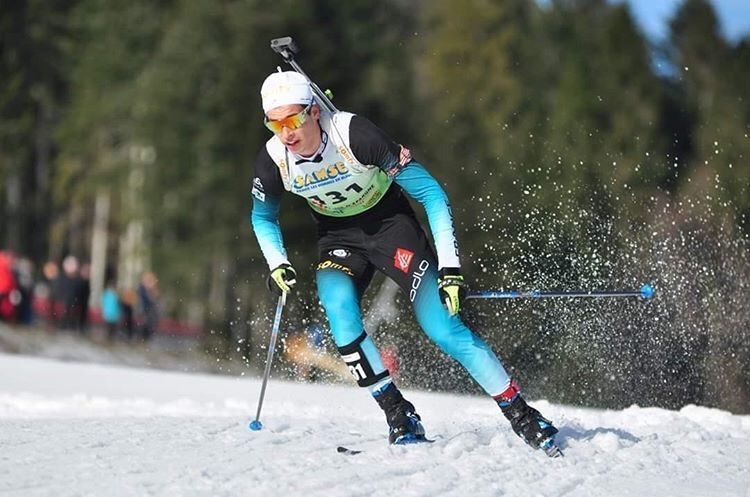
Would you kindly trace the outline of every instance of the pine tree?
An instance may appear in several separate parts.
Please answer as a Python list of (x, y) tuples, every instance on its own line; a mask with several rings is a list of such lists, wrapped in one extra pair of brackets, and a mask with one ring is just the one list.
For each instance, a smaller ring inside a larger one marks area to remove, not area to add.
[(641, 203), (648, 199), (665, 172), (664, 139), (660, 136), (659, 117), (662, 94), (661, 85), (651, 70), (649, 48), (637, 29), (626, 5), (610, 6), (601, 1), (584, 1), (555, 3), (548, 14), (551, 36), (558, 42), (550, 47), (556, 56), (551, 58), (548, 75), (554, 89), (550, 91), (547, 158), (548, 163), (559, 163), (554, 179), (565, 190), (576, 192), (579, 196), (576, 206), (584, 208), (604, 208), (599, 214), (611, 218), (616, 211), (632, 216), (642, 216)]
[(750, 207), (750, 169), (745, 164), (750, 154), (750, 143), (748, 139), (748, 93), (741, 75), (745, 67), (739, 56), (742, 52), (741, 45), (733, 50), (720, 34), (717, 17), (710, 3), (705, 0), (687, 0), (678, 11), (671, 23), (671, 41), (673, 62), (679, 74), (679, 83), (684, 92), (685, 104), (694, 124), (690, 132), (692, 155), (689, 160), (689, 171), (682, 183), (682, 197), (689, 206), (705, 210), (721, 219), (726, 213), (730, 213), (729, 223), (734, 224)]
[(37, 260), (49, 256), (46, 235), (51, 217), (51, 186), (54, 168), (55, 141), (53, 131), (67, 93), (67, 65), (64, 58), (70, 43), (69, 14), (76, 1), (5, 1), (0, 12), (0, 128), (0, 182), (3, 186), (0, 197), (3, 207), (0, 217), (0, 245)]
[[(464, 187), (483, 185), (491, 191), (500, 189), (510, 194), (514, 189), (497, 185), (501, 180), (520, 175), (530, 155), (528, 141), (533, 122), (525, 111), (531, 100), (525, 89), (526, 75), (535, 62), (524, 48), (534, 6), (526, 1), (495, 2), (476, 0), (468, 3), (435, 2), (426, 8), (421, 49), (423, 62), (421, 70), (424, 90), (429, 100), (429, 113), (432, 117), (424, 128), (426, 146), (432, 150), (433, 168), (447, 173), (447, 177)], [(487, 184), (488, 172), (493, 172), (497, 175)], [(478, 192), (480, 188), (466, 188)]]
[(697, 332), (705, 344), (700, 354), (687, 359), (699, 363), (705, 369), (703, 401), (713, 405), (740, 406), (750, 397), (745, 366), (750, 358), (750, 347), (746, 346), (747, 313), (741, 312), (746, 307), (743, 287), (748, 268), (748, 248), (737, 229), (737, 221), (746, 223), (743, 217), (750, 207), (750, 168), (746, 164), (750, 151), (748, 136), (748, 92), (744, 78), (748, 71), (745, 49), (742, 44), (732, 48), (721, 35), (716, 15), (710, 3), (705, 0), (687, 0), (680, 8), (671, 23), (670, 40), (673, 60), (690, 118), (691, 155), (686, 159), (688, 167), (678, 186), (680, 206), (679, 228), (693, 237), (699, 237), (703, 241), (690, 256), (704, 269), (699, 281), (702, 287), (701, 318)]

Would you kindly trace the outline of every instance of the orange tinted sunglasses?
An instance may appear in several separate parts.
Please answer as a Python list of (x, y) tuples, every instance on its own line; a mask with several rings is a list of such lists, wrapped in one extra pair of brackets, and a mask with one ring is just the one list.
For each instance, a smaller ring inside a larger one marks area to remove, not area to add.
[(272, 120), (265, 116), (264, 117), (264, 123), (267, 128), (274, 133), (281, 133), (284, 127), (293, 130), (300, 128), (305, 122), (308, 116), (312, 106), (312, 101), (300, 112), (279, 120)]

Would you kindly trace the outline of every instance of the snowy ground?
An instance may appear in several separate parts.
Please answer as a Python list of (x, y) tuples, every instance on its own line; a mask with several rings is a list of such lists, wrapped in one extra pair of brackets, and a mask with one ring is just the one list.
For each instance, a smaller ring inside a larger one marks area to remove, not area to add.
[(128, 341), (123, 338), (113, 341), (108, 340), (103, 329), (95, 327), (85, 337), (76, 332), (48, 329), (43, 326), (24, 327), (20, 326), (12, 327), (0, 322), (0, 353), (28, 355), (62, 360), (67, 361), (125, 365), (134, 367), (162, 369), (189, 372), (217, 372), (217, 364), (215, 358), (211, 360), (208, 356), (200, 351), (199, 342), (195, 339), (157, 334), (146, 344), (138, 340)]
[[(259, 380), (59, 362), (50, 359), (0, 355), (0, 496), (158, 495), (179, 496), (463, 496), (750, 496), (750, 418), (690, 405), (678, 412), (634, 407), (620, 411), (585, 410), (539, 402), (534, 403), (560, 425), (565, 458), (552, 460), (520, 443), (488, 399), (409, 392), (408, 397), (418, 406), (429, 433), (438, 440), (432, 445), (391, 448), (385, 442), (385, 420), (371, 399), (355, 387), (270, 382), (262, 418), (266, 429), (251, 433), (246, 426), (255, 411)], [(361, 455), (349, 456), (336, 453), (337, 444), (366, 450)]]

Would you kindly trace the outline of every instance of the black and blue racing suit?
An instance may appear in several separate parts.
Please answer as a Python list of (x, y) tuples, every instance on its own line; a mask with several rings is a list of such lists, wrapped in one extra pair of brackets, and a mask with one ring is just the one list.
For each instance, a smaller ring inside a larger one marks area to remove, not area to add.
[[(419, 324), (426, 333), (443, 351), (462, 364), (484, 390), (494, 398), (510, 386), (509, 376), (489, 346), (468, 328), (457, 315), (451, 316), (440, 300), (438, 288), (438, 272), (441, 267), (459, 267), (458, 253), (449, 201), (442, 187), (419, 162), (413, 160), (407, 150), (393, 141), (380, 129), (363, 117), (352, 116), (346, 129), (333, 129), (330, 120), (321, 120), (322, 143), (320, 152), (312, 158), (297, 157), (287, 151), (280, 152), (278, 138), (273, 137), (258, 155), (253, 183), (252, 225), (270, 269), (288, 262), (278, 218), (280, 199), (285, 190), (302, 195), (307, 199), (318, 226), (319, 260), (316, 273), (318, 295), (327, 315), (335, 343), (359, 384), (368, 387), (375, 394), (386, 386), (391, 380), (374, 342), (364, 329), (360, 306), (360, 300), (375, 271), (381, 271), (401, 287), (411, 302)], [(437, 248), (436, 254), (418, 222), (404, 192), (424, 207)], [(329, 135), (348, 132), (348, 147), (337, 146)], [(347, 163), (347, 153), (355, 156)], [(368, 165), (359, 169), (353, 163)]]

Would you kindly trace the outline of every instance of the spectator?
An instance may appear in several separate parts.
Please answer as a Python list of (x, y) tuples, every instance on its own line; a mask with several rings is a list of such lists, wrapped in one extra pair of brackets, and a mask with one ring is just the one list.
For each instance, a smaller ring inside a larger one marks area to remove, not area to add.
[(20, 258), (16, 261), (15, 270), (20, 296), (20, 303), (17, 308), (17, 319), (20, 324), (29, 325), (33, 322), (33, 306), (32, 306), (34, 286), (34, 264), (29, 258)]
[(15, 276), (13, 271), (14, 257), (8, 252), (0, 252), (0, 320), (8, 322), (14, 322), (16, 318), (16, 307), (20, 302), (20, 294)]
[(125, 288), (121, 293), (121, 300), (120, 302), (121, 306), (123, 327), (129, 340), (132, 340), (134, 336), (134, 310), (137, 298), (136, 293), (132, 288)]
[(62, 301), (61, 278), (57, 262), (50, 260), (43, 265), (43, 280), (38, 286), (37, 292), (40, 298), (46, 300), (46, 308), (39, 310), (46, 313), (48, 325), (52, 328), (56, 328), (60, 321), (62, 314)]
[(101, 307), (102, 317), (106, 325), (108, 338), (111, 341), (115, 339), (119, 327), (121, 316), (121, 310), (119, 297), (113, 281), (108, 280), (101, 297)]
[(304, 330), (290, 334), (284, 341), (283, 353), (286, 360), (294, 364), (297, 377), (307, 381), (314, 382), (332, 375), (344, 380), (351, 380), (351, 374), (347, 366), (336, 359), (327, 352), (322, 341), (318, 340), (318, 336), (322, 337), (322, 328), (317, 325), (313, 325)]
[(149, 271), (143, 274), (141, 278), (141, 282), (138, 289), (138, 298), (141, 311), (143, 315), (142, 334), (144, 341), (149, 340), (157, 328), (159, 317), (159, 297), (158, 280), (156, 276), (153, 272)]
[(75, 329), (79, 304), (77, 300), (77, 289), (79, 277), (79, 264), (78, 260), (75, 256), (69, 255), (63, 261), (63, 272), (61, 282), (62, 301), (64, 306), (63, 315), (61, 326), (65, 329)]
[(86, 333), (88, 326), (89, 302), (91, 290), (90, 279), (91, 267), (89, 263), (85, 263), (80, 267), (79, 276), (75, 282), (74, 323), (77, 330), (81, 333)]

